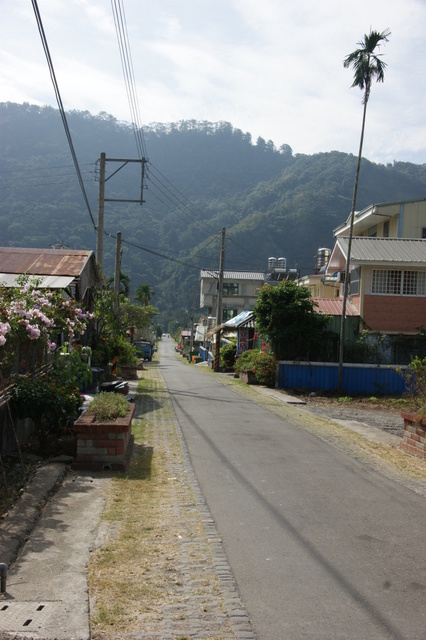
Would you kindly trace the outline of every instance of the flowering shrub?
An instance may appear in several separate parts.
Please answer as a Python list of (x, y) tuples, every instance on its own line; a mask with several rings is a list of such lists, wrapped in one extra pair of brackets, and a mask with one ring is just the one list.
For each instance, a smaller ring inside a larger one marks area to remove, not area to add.
[(32, 341), (41, 341), (53, 352), (56, 348), (55, 336), (63, 332), (71, 339), (75, 335), (83, 334), (92, 315), (83, 311), (79, 306), (62, 291), (51, 291), (37, 288), (39, 281), (35, 278), (24, 275), (19, 278), (17, 287), (0, 286), (0, 347), (5, 345), (7, 341), (22, 342), (28, 339)]
[(275, 388), (276, 372), (276, 359), (272, 354), (268, 354), (262, 351), (259, 351), (254, 363), (255, 374), (257, 382), (270, 388)]
[(242, 355), (238, 357), (236, 364), (236, 371), (239, 375), (240, 370), (247, 370), (254, 373), (258, 383), (272, 388), (275, 386), (276, 372), (276, 360), (274, 356), (257, 349), (246, 350)]

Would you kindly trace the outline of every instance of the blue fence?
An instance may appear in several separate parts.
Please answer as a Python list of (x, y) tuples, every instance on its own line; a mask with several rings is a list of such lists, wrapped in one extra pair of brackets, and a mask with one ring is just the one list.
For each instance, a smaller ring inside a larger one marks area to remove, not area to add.
[[(342, 392), (354, 394), (391, 395), (402, 395), (406, 390), (405, 380), (401, 372), (407, 367), (398, 367), (394, 365), (378, 365), (344, 364), (342, 374)], [(303, 389), (315, 391), (336, 391), (338, 387), (338, 376), (339, 368), (337, 363), (319, 363), (280, 361), (278, 368), (278, 389)]]
[(203, 361), (209, 363), (212, 358), (212, 355), (210, 351), (209, 353), (209, 350), (203, 347), (200, 347), (199, 350), (199, 354)]

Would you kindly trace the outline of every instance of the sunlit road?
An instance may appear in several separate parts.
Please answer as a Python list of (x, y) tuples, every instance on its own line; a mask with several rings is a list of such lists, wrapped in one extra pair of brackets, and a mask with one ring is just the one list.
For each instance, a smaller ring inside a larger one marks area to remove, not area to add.
[(353, 640), (426, 640), (426, 502), (423, 497), (371, 470), (361, 462), (267, 411), (193, 366), (186, 365), (174, 355), (172, 340), (164, 339), (160, 346), (160, 367), (188, 448), (196, 476), (214, 519), (258, 640), (344, 639)]

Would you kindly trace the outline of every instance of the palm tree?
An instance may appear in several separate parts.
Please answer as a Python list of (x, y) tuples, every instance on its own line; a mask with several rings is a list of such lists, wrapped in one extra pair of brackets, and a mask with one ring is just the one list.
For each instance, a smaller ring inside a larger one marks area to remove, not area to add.
[(364, 93), (362, 102), (364, 106), (363, 111), (362, 124), (352, 203), (346, 267), (344, 287), (344, 294), (341, 321), (340, 336), (338, 390), (341, 392), (343, 363), (344, 331), (346, 308), (349, 286), (350, 262), (354, 220), (362, 152), (364, 137), (367, 105), (370, 96), (372, 81), (384, 82), (384, 73), (387, 66), (375, 52), (381, 44), (388, 41), (391, 32), (387, 28), (384, 32), (370, 31), (369, 35), (365, 34), (363, 40), (358, 43), (359, 47), (345, 58), (343, 64), (345, 68), (352, 67), (354, 71), (354, 79), (352, 87), (359, 87)]
[(150, 284), (143, 284), (136, 288), (134, 299), (139, 302), (144, 306), (147, 306), (150, 302), (151, 299), (154, 294), (154, 290)]

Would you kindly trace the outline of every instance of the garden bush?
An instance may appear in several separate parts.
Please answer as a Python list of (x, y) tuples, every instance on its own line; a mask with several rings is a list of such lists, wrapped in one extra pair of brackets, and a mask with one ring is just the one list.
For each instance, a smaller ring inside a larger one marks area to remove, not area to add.
[(257, 349), (246, 350), (237, 360), (235, 368), (238, 375), (241, 370), (245, 370), (252, 371), (255, 375), (257, 382), (270, 388), (275, 387), (276, 373), (276, 359), (274, 355)]
[(110, 422), (115, 420), (116, 418), (125, 416), (129, 410), (129, 403), (125, 396), (118, 393), (106, 392), (102, 392), (95, 396), (93, 400), (88, 406), (87, 413), (94, 416), (96, 421), (101, 422)]
[(220, 367), (228, 369), (235, 367), (236, 343), (228, 343), (230, 344), (223, 345), (220, 350)]

